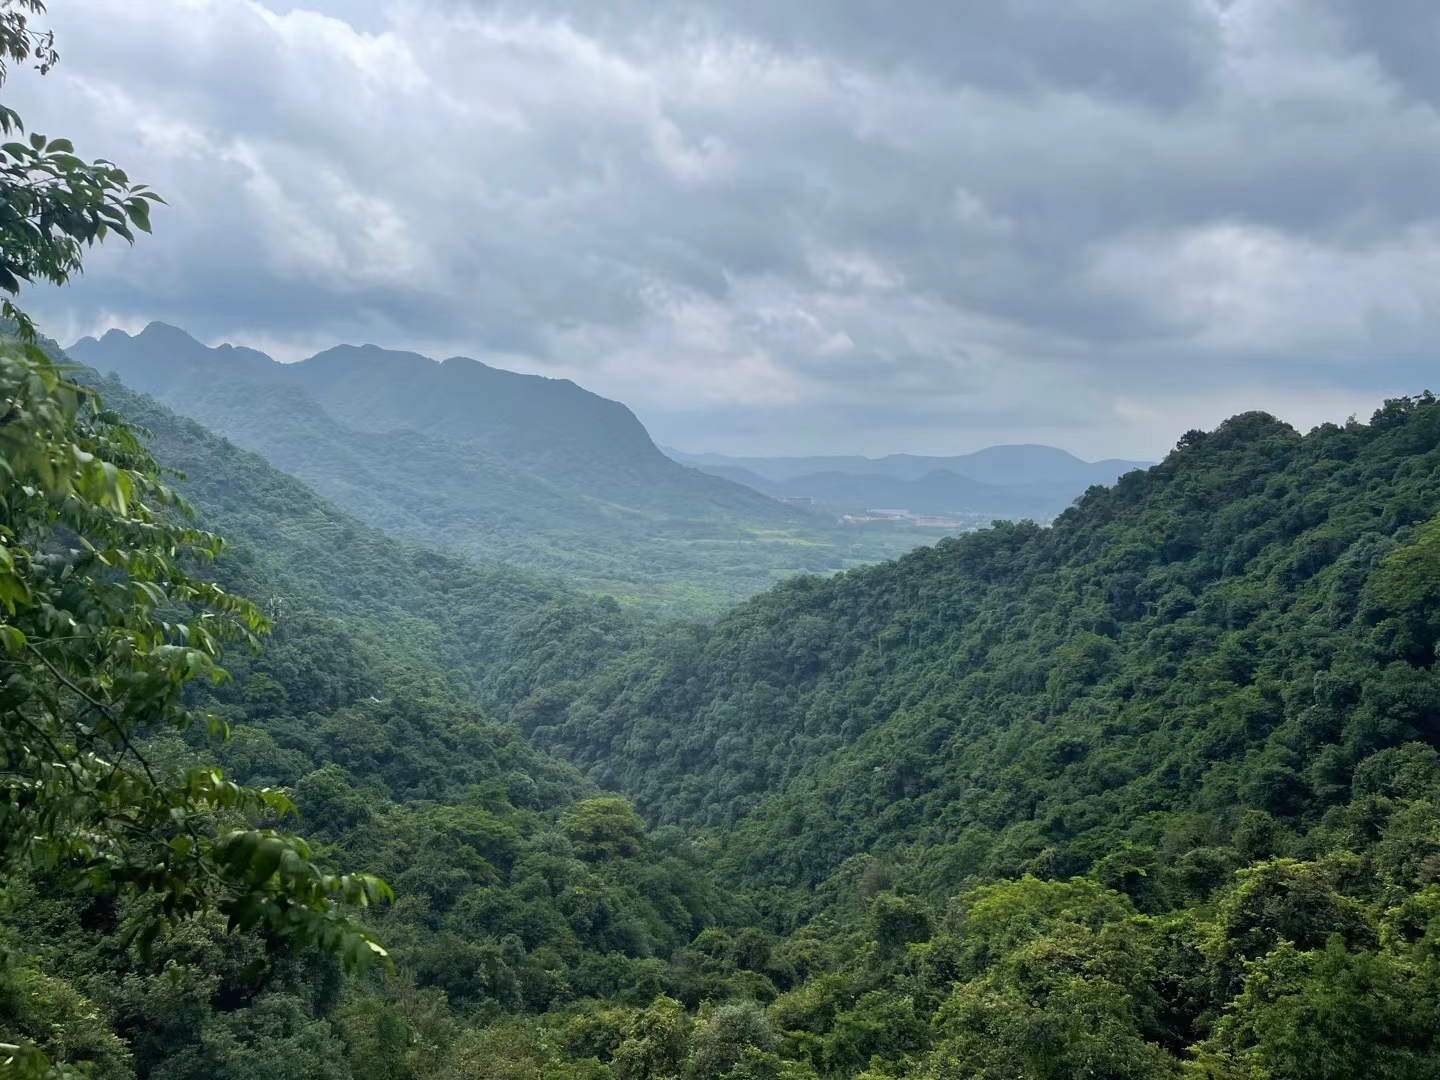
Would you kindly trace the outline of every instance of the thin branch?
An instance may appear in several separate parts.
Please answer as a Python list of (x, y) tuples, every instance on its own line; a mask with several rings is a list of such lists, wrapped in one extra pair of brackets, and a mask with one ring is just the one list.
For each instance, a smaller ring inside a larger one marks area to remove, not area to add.
[(73, 682), (61, 671), (31, 642), (27, 642), (26, 646), (52, 674), (57, 680), (98, 711), (107, 719), (118, 736), (126, 752), (132, 754), (140, 764), (152, 786), (159, 788), (159, 784), (145, 758), (135, 749), (121, 723), (106, 704), (93, 697)]
[(67, 773), (70, 777), (74, 789), (78, 794), (81, 790), (80, 777), (76, 772), (74, 764), (65, 756), (49, 734), (17, 709), (11, 713), (33, 731), (46, 743), (59, 764), (65, 767)]

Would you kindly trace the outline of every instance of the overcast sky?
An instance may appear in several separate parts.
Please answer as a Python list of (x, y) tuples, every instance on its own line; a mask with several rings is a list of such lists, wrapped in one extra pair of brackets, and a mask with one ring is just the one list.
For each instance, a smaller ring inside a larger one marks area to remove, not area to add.
[(72, 137), (82, 155), (110, 157), (166, 195), (153, 238), (97, 251), (79, 284), (28, 298), (58, 339), (164, 319), (209, 342), (235, 341), (293, 360), (338, 342), (371, 342), (562, 376), (631, 405), (662, 443), (720, 452), (961, 452), (998, 442), (1047, 441), (1086, 456), (1159, 457), (1185, 429), (1263, 407), (1303, 427), (1368, 411), (1385, 395), (1440, 386), (1440, 5), (1423, 0), (318, 0), (50, 0), (62, 64), (47, 77), (18, 72), (3, 94), (35, 130)]

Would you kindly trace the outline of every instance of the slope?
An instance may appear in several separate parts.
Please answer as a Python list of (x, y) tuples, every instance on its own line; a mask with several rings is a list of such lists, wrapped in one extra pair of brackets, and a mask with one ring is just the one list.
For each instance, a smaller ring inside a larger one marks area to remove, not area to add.
[(453, 1030), (460, 1015), (478, 1010), (492, 1016), (535, 1010), (575, 997), (644, 998), (655, 976), (654, 954), (671, 955), (732, 905), (701, 871), (682, 837), (648, 835), (628, 803), (605, 797), (567, 765), (533, 750), (512, 726), (496, 722), (481, 706), (556, 680), (576, 678), (636, 642), (641, 626), (611, 600), (590, 598), (505, 568), (485, 568), (406, 547), (346, 516), (295, 479), (114, 381), (82, 372), (111, 409), (145, 426), (159, 460), (188, 474), (179, 484), (204, 527), (221, 530), (232, 544), (214, 567), (217, 580), (262, 602), (276, 623), (262, 654), (227, 654), (231, 682), (190, 688), (194, 709), (226, 720), (233, 735), (217, 746), (201, 725), (143, 743), (151, 769), (217, 762), (240, 783), (284, 786), (295, 794), (305, 834), (335, 863), (385, 875), (403, 899), (372, 917), (404, 977), (351, 980), (341, 993), (338, 970), (316, 955), (269, 957), (256, 935), (227, 931), (224, 918), (196, 920), (148, 950), (131, 949), (128, 928), (145, 903), (126, 894), (85, 894), (71, 877), (46, 868), (7, 876), (0, 904), (0, 1020), (6, 1036), (37, 1042), (61, 1063), (90, 1062), (103, 1077), (351, 1077), (384, 1075), (386, 1055), (403, 1057), (429, 1024)]
[(230, 583), (287, 619), (303, 615), (346, 619), (353, 631), (388, 638), (387, 648), (446, 672), (454, 691), (501, 703), (528, 686), (578, 677), (642, 640), (647, 621), (610, 600), (583, 595), (559, 582), (501, 566), (486, 566), (404, 544), (350, 517), (291, 476), (111, 378), (89, 378), (108, 406), (151, 433), (152, 450), (160, 461), (186, 477), (179, 487), (206, 525), (228, 538), (232, 550), (221, 566)]
[[(223, 758), (240, 777), (294, 787), (311, 833), (339, 859), (385, 872), (402, 893), (380, 927), (401, 961), (394, 976), (344, 980), (309, 956), (266, 964), (253, 938), (197, 923), (142, 957), (126, 951), (124, 899), (81, 900), (46, 877), (8, 881), (0, 921), (0, 1020), (112, 1080), (549, 1077), (553, 1080), (812, 1080), (1107, 1076), (1117, 1080), (1414, 1078), (1436, 1075), (1440, 976), (1432, 934), (1440, 923), (1440, 700), (1434, 667), (1440, 628), (1440, 406), (1430, 397), (1389, 403), (1369, 425), (1329, 426), (1303, 438), (1266, 415), (1239, 416), (1208, 436), (1192, 432), (1160, 467), (1088, 497), (1050, 530), (1008, 524), (874, 570), (787, 583), (713, 627), (677, 628), (586, 675), (544, 674), (512, 714), (581, 757), (612, 741), (592, 764), (644, 792), (653, 815), (719, 824), (693, 848), (677, 828), (645, 834), (637, 817), (453, 693), (445, 635), (409, 641), (430, 610), (417, 594), (472, 583), (462, 562), (417, 560), (235, 448), (117, 388), (111, 402), (147, 417), (160, 444), (211, 475), (186, 481), (208, 515), (226, 515), (256, 543), (280, 545), (290, 579), (266, 592), (266, 550), (240, 550), (221, 570), (272, 602), (281, 617), (275, 643), (205, 701), (236, 726)], [(494, 618), (514, 599), (565, 607), (569, 594), (499, 573)], [(706, 856), (765, 916), (729, 900), (700, 865)], [(350, 542), (353, 570), (299, 562)], [(203, 751), (202, 747), (150, 746), (157, 763)], [(486, 645), (487, 685), (505, 634)]]
[(912, 531), (894, 536), (837, 531), (822, 517), (778, 504), (755, 491), (674, 463), (658, 451), (630, 410), (566, 382), (500, 371), (461, 357), (437, 363), (415, 354), (342, 346), (296, 364), (280, 364), (255, 351), (224, 346), (211, 350), (173, 327), (155, 323), (134, 338), (119, 331), (76, 343), (72, 357), (101, 371), (110, 371), (296, 476), (367, 523), (426, 546), (563, 576), (586, 589), (686, 612), (708, 612), (799, 570), (835, 569), (906, 549), (930, 537)]
[(1368, 424), (1327, 425), (1304, 437), (1264, 414), (1240, 415), (1209, 435), (1191, 432), (1161, 465), (1089, 494), (1048, 529), (1008, 524), (827, 581), (801, 578), (750, 602), (712, 628), (677, 629), (567, 701), (517, 711), (539, 744), (566, 753), (600, 782), (630, 792), (654, 820), (714, 826), (731, 873), (788, 887), (818, 885), (863, 852), (895, 860), (914, 883), (941, 894), (972, 878), (1080, 874), (1127, 841), (1167, 865), (1228, 844), (1284, 851), (1348, 799), (1353, 771), (1370, 754), (1407, 740), (1440, 741), (1440, 675), (1432, 669), (1440, 612), (1435, 516), (1440, 509), (1440, 406), (1429, 396), (1390, 403)]

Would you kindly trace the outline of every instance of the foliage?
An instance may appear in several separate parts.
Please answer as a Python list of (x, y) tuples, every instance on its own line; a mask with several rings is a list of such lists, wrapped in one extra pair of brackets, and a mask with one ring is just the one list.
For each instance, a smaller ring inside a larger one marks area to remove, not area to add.
[(321, 873), (303, 840), (245, 821), (283, 816), (293, 805), (280, 791), (239, 787), (212, 768), (167, 769), (147, 756), (140, 743), (161, 729), (186, 730), (196, 721), (181, 694), (191, 680), (222, 681), (219, 653), (226, 640), (253, 642), (266, 623), (257, 609), (189, 569), (220, 551), (220, 539), (179, 521), (186, 507), (158, 478), (158, 469), (133, 432), (86, 391), (67, 381), (37, 347), (15, 343), (0, 346), (0, 394), (6, 407), (0, 437), (0, 638), (5, 648), (0, 663), (0, 881), (55, 868), (80, 875), (91, 890), (136, 896), (129, 934), (144, 952), (167, 925), (205, 910), (220, 911), (239, 929), (260, 928), (274, 943), (318, 944), (356, 965), (383, 952), (372, 936), (336, 911), (335, 902), (362, 905), (389, 895), (378, 878)]
[[(124, 171), (107, 161), (87, 162), (76, 156), (70, 140), (33, 133), (26, 139), (7, 142), (0, 146), (0, 290), (16, 297), (24, 281), (63, 284), (81, 270), (84, 249), (113, 233), (133, 242), (135, 230), (150, 232), (149, 211), (159, 196), (144, 185), (132, 183)], [(0, 10), (0, 86), (8, 74), (8, 65), (34, 59), (42, 74), (57, 61), (52, 34), (32, 29), (30, 18), (45, 13), (43, 0), (2, 0)], [(18, 323), (24, 337), (34, 337), (34, 327), (27, 316), (6, 297), (0, 315)], [(18, 113), (0, 104), (0, 132), (7, 136), (25, 131)]]
[[(338, 1075), (371, 1075), (364, 1054), (393, 1054), (398, 1076), (431, 1060), (410, 1050), (413, 1038), (462, 1038), (453, 1011), (489, 1016), (606, 997), (642, 1004), (661, 987), (662, 961), (717, 917), (724, 904), (682, 837), (644, 837), (643, 824), (628, 804), (599, 794), (570, 769), (531, 751), (515, 729), (490, 720), (471, 695), (507, 700), (538, 682), (577, 678), (638, 640), (639, 627), (617, 607), (508, 571), (412, 551), (342, 515), (266, 463), (103, 381), (108, 400), (151, 424), (150, 444), (193, 472), (182, 484), (206, 523), (221, 523), (236, 542), (220, 548), (211, 568), (226, 590), (259, 596), (273, 626), (260, 653), (230, 652), (227, 680), (186, 680), (182, 711), (215, 716), (231, 737), (216, 745), (202, 724), (135, 741), (151, 766), (212, 772), (218, 764), (241, 784), (289, 790), (322, 864), (358, 865), (395, 883), (401, 895), (393, 910), (372, 913), (371, 933), (384, 938), (403, 974), (355, 982), (342, 1002), (304, 975), (265, 953), (249, 935), (226, 938), (223, 924), (175, 931), (156, 942), (149, 960), (123, 947), (140, 905), (123, 896), (95, 907), (69, 895), (44, 867), (9, 881), (7, 921), (29, 945), (13, 962), (88, 987), (94, 1010), (123, 1037), (137, 1075), (234, 1074), (306, 1066), (309, 1056), (342, 1045)], [(597, 630), (608, 620), (616, 640)]]
[(1093, 868), (1157, 911), (1238, 864), (1285, 850), (1348, 795), (1349, 778), (1365, 757), (1393, 744), (1434, 737), (1433, 625), (1440, 596), (1423, 583), (1440, 492), (1440, 407), (1429, 397), (1391, 403), (1372, 423), (1322, 427), (1305, 439), (1267, 416), (1239, 417), (1109, 490), (1096, 489), (1049, 529), (1009, 524), (827, 581), (800, 578), (746, 604), (712, 626), (670, 628), (652, 645), (548, 703), (532, 738), (572, 759), (602, 783), (630, 792), (650, 820), (718, 828), (731, 873), (819, 886), (862, 851), (899, 863), (925, 888), (950, 889), (970, 876), (1071, 875)]
[[(1282, 1078), (1431, 1076), (1440, 999), (1430, 928), (1440, 924), (1440, 756), (1429, 743), (1428, 569), (1440, 408), (1428, 399), (1391, 404), (1374, 422), (1299, 436), (1248, 418), (1187, 444), (1153, 473), (1091, 496), (1050, 531), (1008, 525), (887, 567), (777, 589), (712, 627), (654, 627), (557, 586), (411, 551), (353, 522), (253, 457), (115, 388), (155, 429), (153, 444), (187, 466), (197, 508), (240, 538), (214, 565), (223, 582), (258, 596), (279, 619), (264, 655), (235, 657), (233, 683), (189, 683), (190, 707), (222, 715), (235, 734), (212, 750), (197, 730), (144, 746), (170, 762), (220, 760), (242, 782), (289, 787), (320, 853), (393, 880), (400, 900), (374, 917), (398, 970), (344, 981), (319, 958), (276, 961), (256, 976), (259, 940), (201, 921), (161, 942), (148, 962), (118, 948), (133, 902), (121, 898), (109, 914), (56, 890), (43, 870), (15, 882), (6, 923), (27, 948), (7, 961), (30, 1027), (45, 1012), (56, 1042), (121, 1076), (277, 1075), (645, 1080), (1055, 1076)], [(535, 750), (488, 710), (509, 712), (537, 738), (628, 784), (644, 810), (685, 824), (646, 831), (632, 806)]]

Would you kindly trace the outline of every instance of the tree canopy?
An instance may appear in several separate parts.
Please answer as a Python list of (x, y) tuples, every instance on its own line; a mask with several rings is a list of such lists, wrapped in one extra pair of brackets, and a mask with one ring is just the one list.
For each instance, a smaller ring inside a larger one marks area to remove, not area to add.
[[(320, 945), (355, 968), (385, 953), (373, 936), (339, 910), (388, 898), (390, 890), (375, 876), (322, 873), (304, 841), (275, 827), (295, 807), (283, 792), (237, 786), (214, 768), (167, 766), (148, 757), (141, 744), (160, 729), (184, 730), (201, 721), (217, 737), (227, 734), (223, 721), (197, 717), (183, 699), (191, 680), (224, 681), (220, 652), (227, 641), (253, 646), (268, 624), (257, 608), (207, 580), (202, 569), (224, 547), (220, 539), (187, 523), (188, 507), (160, 480), (160, 470), (134, 430), (62, 371), (36, 343), (30, 318), (7, 298), (4, 309), (18, 335), (0, 340), (0, 716), (0, 886), (30, 872), (57, 871), (99, 894), (129, 893), (138, 899), (127, 935), (146, 956), (159, 933), (196, 914), (218, 911), (237, 929), (260, 931), (272, 944)], [(0, 146), (0, 289), (15, 297), (24, 281), (63, 284), (81, 269), (84, 248), (114, 233), (132, 241), (135, 229), (149, 231), (149, 206), (158, 197), (108, 162), (83, 162), (67, 140), (35, 136)], [(42, 0), (2, 0), (0, 9), (0, 84), (11, 64), (35, 60), (42, 74), (57, 60), (52, 37), (33, 28), (30, 19), (44, 12)], [(6, 1043), (4, 1066), (43, 1076), (50, 1063), (34, 1045)], [(0, 106), (0, 131), (24, 131), (19, 115)]]

